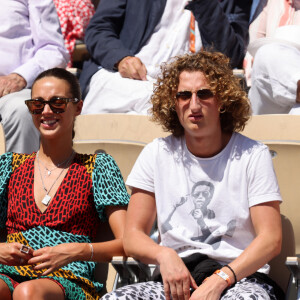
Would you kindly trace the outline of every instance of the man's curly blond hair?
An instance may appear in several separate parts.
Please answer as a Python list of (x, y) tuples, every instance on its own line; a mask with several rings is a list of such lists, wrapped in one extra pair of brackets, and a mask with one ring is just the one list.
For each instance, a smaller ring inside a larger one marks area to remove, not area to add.
[(243, 91), (238, 78), (234, 76), (229, 64), (229, 59), (221, 53), (202, 50), (195, 54), (188, 54), (176, 57), (170, 63), (166, 63), (161, 66), (161, 75), (155, 85), (154, 93), (151, 98), (153, 106), (151, 110), (152, 114), (152, 120), (162, 125), (164, 130), (170, 132), (176, 136), (183, 136), (184, 130), (178, 118), (175, 107), (177, 101), (175, 97), (178, 91), (179, 79), (180, 74), (184, 71), (192, 72), (199, 71), (203, 73), (213, 93), (216, 97), (219, 103), (220, 111), (220, 119), (222, 131), (231, 133), (235, 131), (242, 131), (245, 125), (250, 116), (250, 104), (245, 91)]

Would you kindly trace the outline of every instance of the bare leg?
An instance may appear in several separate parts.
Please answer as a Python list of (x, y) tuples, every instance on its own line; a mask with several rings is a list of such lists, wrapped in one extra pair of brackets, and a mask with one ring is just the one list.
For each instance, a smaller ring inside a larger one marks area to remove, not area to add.
[(13, 300), (33, 300), (31, 299), (40, 300), (64, 300), (64, 294), (60, 286), (55, 282), (51, 280), (47, 279), (35, 279), (37, 280), (32, 280), (21, 283), (16, 287), (13, 293)]
[(1, 299), (4, 300), (9, 300), (13, 299), (11, 297), (11, 293), (7, 284), (1, 279), (0, 280), (0, 291)]

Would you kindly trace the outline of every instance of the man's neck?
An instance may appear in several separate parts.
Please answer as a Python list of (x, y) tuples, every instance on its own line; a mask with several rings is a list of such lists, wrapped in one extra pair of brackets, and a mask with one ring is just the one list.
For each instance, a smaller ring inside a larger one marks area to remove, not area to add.
[(216, 136), (204, 137), (189, 137), (185, 136), (186, 144), (188, 149), (194, 156), (203, 158), (207, 158), (212, 157), (216, 155), (222, 151), (226, 146), (230, 140), (232, 134), (228, 133), (225, 133), (221, 132), (220, 135)]

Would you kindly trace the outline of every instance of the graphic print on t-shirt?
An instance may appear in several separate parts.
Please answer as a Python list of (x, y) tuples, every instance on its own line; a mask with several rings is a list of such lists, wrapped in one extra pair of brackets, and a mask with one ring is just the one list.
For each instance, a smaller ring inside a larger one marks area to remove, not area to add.
[[(174, 205), (173, 209), (168, 216), (166, 220), (162, 223), (161, 230), (162, 235), (174, 228), (173, 224), (172, 219), (178, 208), (184, 205), (186, 209), (192, 209), (189, 214), (190, 217), (194, 219), (196, 227), (198, 224), (198, 229), (199, 235), (193, 236), (191, 238), (192, 241), (199, 241), (199, 242), (211, 245), (213, 249), (217, 249), (220, 245), (221, 240), (224, 235), (232, 237), (236, 227), (236, 221), (232, 220), (227, 223), (226, 230), (222, 232), (215, 230), (213, 233), (207, 224), (211, 219), (215, 219), (216, 216), (214, 210), (209, 209), (208, 206), (213, 198), (215, 186), (211, 182), (205, 181), (198, 181), (193, 185), (192, 190), (190, 194), (186, 196), (182, 196), (178, 202)], [(185, 226), (185, 224), (181, 224), (181, 226)]]

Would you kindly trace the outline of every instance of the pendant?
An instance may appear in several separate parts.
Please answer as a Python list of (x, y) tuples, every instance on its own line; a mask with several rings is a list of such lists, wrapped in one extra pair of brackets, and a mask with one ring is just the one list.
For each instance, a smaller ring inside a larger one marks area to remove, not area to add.
[(49, 206), (48, 205), (51, 199), (51, 196), (47, 195), (49, 194), (46, 194), (42, 201), (42, 202), (45, 206)]
[(48, 177), (49, 176), (51, 175), (51, 171), (49, 169), (47, 173), (48, 173)]

